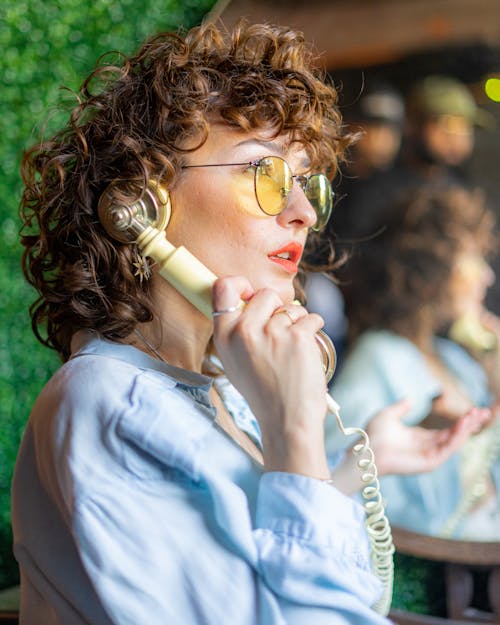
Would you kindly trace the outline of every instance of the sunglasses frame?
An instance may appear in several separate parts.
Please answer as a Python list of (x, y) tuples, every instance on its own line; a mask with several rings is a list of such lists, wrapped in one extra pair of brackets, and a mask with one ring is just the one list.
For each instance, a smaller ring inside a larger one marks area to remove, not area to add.
[(335, 196), (327, 177), (322, 173), (318, 173), (307, 175), (293, 175), (290, 166), (286, 160), (279, 156), (267, 156), (248, 162), (228, 163), (220, 164), (221, 163), (185, 165), (182, 169), (209, 167), (248, 166), (254, 168), (254, 192), (257, 203), (263, 213), (270, 216), (275, 216), (281, 213), (286, 207), (288, 203), (288, 194), (282, 199), (286, 200), (282, 208), (277, 212), (269, 212), (264, 209), (259, 199), (259, 195), (257, 191), (257, 186), (258, 170), (261, 163), (267, 159), (278, 159), (283, 162), (290, 173), (292, 181), (296, 181), (304, 193), (306, 197), (315, 211), (317, 218), (317, 224), (320, 220), (320, 216), (309, 198), (307, 194), (311, 179), (317, 178), (324, 179), (328, 189), (330, 190), (330, 206), (327, 212), (326, 220), (323, 216), (321, 223), (318, 226), (314, 225), (311, 229), (318, 232), (324, 229), (330, 218), (333, 206), (333, 201)]

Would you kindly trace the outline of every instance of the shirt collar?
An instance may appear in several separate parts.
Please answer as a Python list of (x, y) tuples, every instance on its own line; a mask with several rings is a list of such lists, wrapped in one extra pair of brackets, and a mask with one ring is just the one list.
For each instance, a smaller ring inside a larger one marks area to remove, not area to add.
[(104, 338), (94, 331), (90, 330), (80, 330), (73, 335), (71, 342), (71, 354), (70, 359), (86, 354), (102, 355), (130, 363), (142, 369), (153, 370), (165, 374), (192, 394), (197, 395), (199, 391), (208, 393), (213, 380), (210, 376), (194, 372), (177, 367), (151, 357), (144, 352), (128, 344), (114, 342)]

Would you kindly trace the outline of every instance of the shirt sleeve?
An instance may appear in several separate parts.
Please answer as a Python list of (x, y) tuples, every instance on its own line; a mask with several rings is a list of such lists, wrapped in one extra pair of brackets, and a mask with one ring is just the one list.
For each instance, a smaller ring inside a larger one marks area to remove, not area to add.
[(355, 501), (345, 496), (331, 486), (314, 479), (294, 474), (273, 472), (264, 474), (260, 480), (256, 521), (254, 536), (257, 545), (259, 570), (269, 587), (280, 596), (306, 604), (310, 603), (334, 609), (344, 605), (347, 611), (350, 605), (354, 615), (360, 613), (360, 606), (370, 606), (378, 599), (382, 586), (370, 571), (368, 546), (364, 528), (364, 511)]

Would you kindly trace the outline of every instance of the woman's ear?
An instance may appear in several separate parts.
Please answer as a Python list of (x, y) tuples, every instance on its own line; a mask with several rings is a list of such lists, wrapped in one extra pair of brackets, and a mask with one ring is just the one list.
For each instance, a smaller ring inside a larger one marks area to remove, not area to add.
[(106, 188), (99, 199), (98, 208), (99, 220), (106, 231), (112, 238), (124, 243), (135, 242), (140, 234), (148, 227), (153, 227), (161, 231), (166, 229), (171, 216), (171, 205), (169, 191), (153, 179), (148, 184), (147, 189), (140, 189), (136, 181), (114, 181)]

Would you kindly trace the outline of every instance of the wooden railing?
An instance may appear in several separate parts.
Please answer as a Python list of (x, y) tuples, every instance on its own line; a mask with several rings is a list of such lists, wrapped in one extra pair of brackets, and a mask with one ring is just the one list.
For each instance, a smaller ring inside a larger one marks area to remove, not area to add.
[[(395, 610), (390, 615), (397, 625), (436, 625), (443, 624), (452, 625), (496, 623), (500, 624), (500, 542), (463, 541), (446, 539), (429, 536), (393, 527), (393, 537), (396, 550), (400, 553), (423, 559), (442, 562), (445, 568), (447, 619)], [(485, 571), (487, 580), (486, 592), (491, 611), (479, 611), (471, 606), (474, 590), (474, 571)]]

